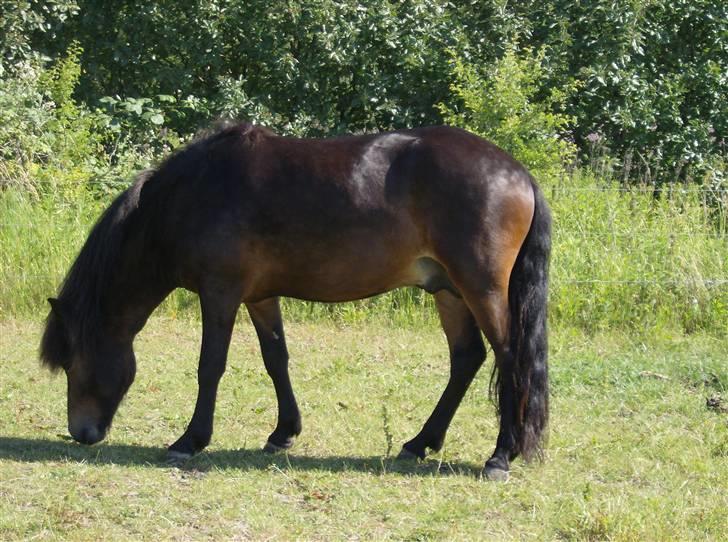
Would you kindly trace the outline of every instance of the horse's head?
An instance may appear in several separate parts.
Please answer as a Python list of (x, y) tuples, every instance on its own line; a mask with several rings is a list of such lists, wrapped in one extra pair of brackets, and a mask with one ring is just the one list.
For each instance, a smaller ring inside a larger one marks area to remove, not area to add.
[(68, 428), (72, 437), (80, 443), (93, 444), (104, 438), (120, 403), (134, 379), (136, 367), (131, 338), (120, 339), (99, 329), (93, 333), (78, 329), (73, 312), (63, 302), (56, 299), (48, 299), (51, 306), (40, 348), (40, 358), (53, 371), (63, 369), (67, 377), (67, 398)]

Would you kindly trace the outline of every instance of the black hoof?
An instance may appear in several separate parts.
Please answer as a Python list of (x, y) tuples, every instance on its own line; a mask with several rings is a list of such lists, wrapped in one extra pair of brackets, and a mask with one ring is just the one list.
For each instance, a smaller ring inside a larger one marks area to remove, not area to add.
[(207, 437), (197, 437), (186, 434), (181, 437), (169, 447), (167, 457), (176, 460), (174, 461), (186, 460), (200, 452), (206, 447), (210, 440), (209, 436)]
[(410, 451), (403, 447), (399, 454), (397, 455), (396, 459), (399, 460), (417, 461), (421, 459), (418, 455)]
[(189, 460), (195, 454), (168, 449), (165, 463), (166, 462), (169, 465), (174, 466), (182, 464)]
[(410, 447), (408, 442), (402, 448), (400, 452), (397, 457), (397, 459), (406, 460), (424, 460), (426, 456), (425, 449), (417, 450)]
[(509, 472), (500, 468), (486, 465), (484, 469), (484, 474), (487, 480), (499, 482), (506, 482), (509, 478)]
[(291, 439), (287, 441), (283, 445), (277, 444), (269, 440), (266, 443), (263, 448), (263, 452), (273, 454), (283, 452), (289, 450), (293, 445), (293, 440)]
[(486, 479), (493, 481), (504, 482), (508, 480), (509, 476), (509, 466), (508, 461), (499, 456), (493, 455), (485, 464), (483, 473), (484, 472)]

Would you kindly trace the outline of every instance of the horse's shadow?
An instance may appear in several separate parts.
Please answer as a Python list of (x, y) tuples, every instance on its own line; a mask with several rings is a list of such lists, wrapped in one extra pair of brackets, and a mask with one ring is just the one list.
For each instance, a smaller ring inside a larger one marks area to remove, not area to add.
[(376, 474), (391, 473), (416, 476), (451, 475), (479, 476), (482, 468), (470, 463), (443, 461), (432, 458), (420, 462), (375, 456), (309, 456), (299, 455), (294, 452), (287, 453), (269, 454), (258, 449), (216, 450), (205, 451), (183, 463), (170, 464), (167, 460), (165, 449), (140, 445), (104, 444), (85, 446), (63, 440), (35, 439), (0, 436), (0, 459), (32, 463), (73, 462), (96, 465), (140, 466), (154, 468), (175, 468), (194, 471), (205, 471), (210, 469), (225, 470), (233, 469), (246, 471), (291, 469), (304, 471), (337, 472), (362, 472)]

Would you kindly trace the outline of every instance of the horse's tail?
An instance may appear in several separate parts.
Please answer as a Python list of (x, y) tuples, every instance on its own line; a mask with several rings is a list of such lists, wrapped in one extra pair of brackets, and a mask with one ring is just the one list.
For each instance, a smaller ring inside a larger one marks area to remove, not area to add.
[(532, 179), (534, 198), (534, 213), (529, 231), (521, 248), (511, 273), (509, 287), (510, 327), (509, 339), (513, 365), (509, 375), (499, 375), (499, 394), (503, 396), (506, 377), (510, 377), (515, 390), (516, 407), (514, 432), (516, 452), (520, 452), (526, 459), (542, 456), (542, 448), (549, 412), (547, 310), (549, 260), (551, 247), (551, 214), (542, 192)]

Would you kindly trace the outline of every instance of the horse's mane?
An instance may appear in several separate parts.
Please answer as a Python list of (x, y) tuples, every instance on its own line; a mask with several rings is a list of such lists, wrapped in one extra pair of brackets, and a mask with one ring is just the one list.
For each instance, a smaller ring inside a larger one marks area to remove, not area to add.
[[(52, 300), (52, 309), (47, 320), (40, 348), (40, 360), (52, 369), (70, 366), (72, 350), (92, 354), (103, 323), (102, 300), (120, 269), (123, 243), (132, 222), (135, 228), (149, 228), (150, 215), (160, 215), (170, 184), (182, 177), (195, 177), (194, 170), (203, 166), (209, 158), (211, 150), (220, 145), (239, 144), (252, 147), (258, 139), (273, 134), (269, 130), (247, 123), (218, 123), (213, 129), (200, 133), (191, 143), (174, 153), (157, 168), (140, 173), (131, 186), (116, 198), (97, 221), (84, 245), (61, 285), (57, 300)], [(135, 220), (128, 220), (134, 214)]]
[(53, 370), (68, 365), (71, 345), (85, 349), (90, 348), (98, 334), (101, 321), (101, 296), (112, 280), (119, 266), (126, 219), (137, 207), (142, 186), (152, 175), (152, 171), (145, 171), (138, 176), (132, 185), (118, 196), (99, 218), (59, 289), (58, 299), (48, 317), (40, 351), (40, 359)]

